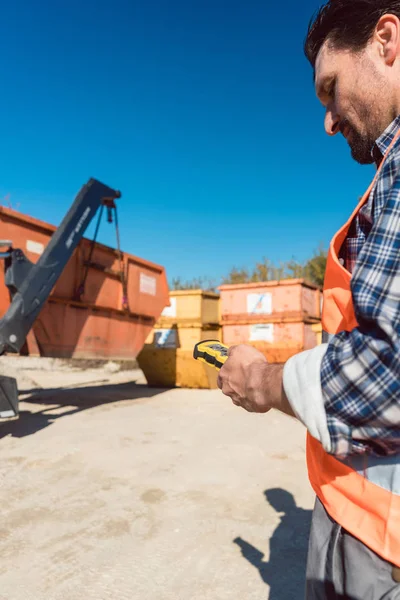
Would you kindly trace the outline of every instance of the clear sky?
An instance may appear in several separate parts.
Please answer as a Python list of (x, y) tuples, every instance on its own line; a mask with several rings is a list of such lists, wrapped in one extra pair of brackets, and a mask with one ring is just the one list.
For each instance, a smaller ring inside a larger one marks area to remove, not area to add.
[[(168, 278), (205, 276), (218, 279), (233, 267), (251, 267), (265, 256), (274, 261), (305, 260), (321, 242), (327, 246), (332, 235), (347, 218), (371, 178), (374, 168), (356, 165), (343, 138), (329, 138), (323, 130), (323, 110), (314, 95), (312, 72), (303, 54), (303, 43), (309, 19), (321, 3), (313, 0), (277, 2), (258, 0), (16, 0), (3, 4), (1, 16), (0, 59), (1, 159), (0, 198), (8, 195), (13, 207), (58, 226), (81, 185), (92, 176), (123, 192), (119, 204), (122, 247), (126, 251), (166, 266)], [(114, 230), (104, 221), (100, 231), (100, 241), (114, 246)]]

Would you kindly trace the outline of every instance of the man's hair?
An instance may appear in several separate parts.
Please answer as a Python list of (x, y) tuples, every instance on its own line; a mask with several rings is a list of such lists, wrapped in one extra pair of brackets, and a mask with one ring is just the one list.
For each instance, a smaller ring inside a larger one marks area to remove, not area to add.
[(379, 19), (385, 14), (393, 14), (400, 19), (400, 0), (329, 0), (313, 17), (310, 22), (306, 39), (304, 45), (305, 54), (310, 63), (314, 67), (319, 52), (325, 41), (329, 41), (334, 49), (344, 49), (359, 52), (366, 47), (372, 36)]

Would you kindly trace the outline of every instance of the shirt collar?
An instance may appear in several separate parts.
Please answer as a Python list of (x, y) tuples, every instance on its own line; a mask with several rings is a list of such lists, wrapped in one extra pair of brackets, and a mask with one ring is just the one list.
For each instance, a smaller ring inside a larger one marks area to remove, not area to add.
[(399, 114), (386, 129), (378, 138), (375, 143), (372, 149), (372, 156), (375, 162), (378, 166), (389, 147), (395, 136), (400, 129), (400, 116)]

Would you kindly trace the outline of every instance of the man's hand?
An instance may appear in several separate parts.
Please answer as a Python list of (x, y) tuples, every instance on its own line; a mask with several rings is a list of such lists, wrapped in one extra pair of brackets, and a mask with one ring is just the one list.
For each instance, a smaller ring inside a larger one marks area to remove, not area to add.
[(248, 345), (237, 345), (229, 348), (228, 357), (218, 376), (218, 386), (224, 394), (230, 397), (235, 405), (240, 406), (249, 412), (267, 413), (273, 407), (294, 417), (294, 414), (283, 390), (283, 365), (269, 364), (264, 355), (253, 347)]

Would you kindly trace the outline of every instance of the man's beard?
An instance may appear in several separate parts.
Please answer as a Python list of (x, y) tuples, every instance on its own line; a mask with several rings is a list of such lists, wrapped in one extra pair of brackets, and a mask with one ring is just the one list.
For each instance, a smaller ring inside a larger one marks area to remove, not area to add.
[(375, 142), (375, 138), (365, 135), (360, 134), (350, 123), (346, 118), (340, 123), (340, 128), (342, 135), (347, 128), (349, 131), (348, 137), (350, 136), (350, 140), (348, 139), (347, 140), (351, 150), (351, 155), (354, 160), (361, 164), (370, 164), (374, 162), (372, 154), (372, 150)]
[(351, 150), (351, 154), (352, 158), (360, 164), (370, 164), (374, 162), (372, 151), (375, 141), (375, 139), (372, 139), (366, 136), (363, 136), (354, 130), (351, 130), (351, 140), (348, 142)]

